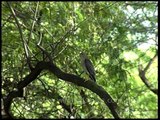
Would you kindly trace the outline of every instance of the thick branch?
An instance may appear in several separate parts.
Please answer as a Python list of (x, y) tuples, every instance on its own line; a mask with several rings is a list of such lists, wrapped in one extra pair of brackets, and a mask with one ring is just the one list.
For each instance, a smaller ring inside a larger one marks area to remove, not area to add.
[(114, 118), (119, 118), (119, 117), (115, 109), (116, 109), (117, 105), (111, 97), (102, 87), (98, 85), (94, 82), (90, 80), (86, 81), (85, 79), (81, 78), (78, 76), (71, 74), (65, 73), (62, 71), (56, 66), (50, 62), (39, 62), (33, 70), (29, 75), (25, 77), (23, 81), (19, 82), (17, 86), (18, 90), (19, 91), (14, 91), (14, 95), (11, 93), (7, 96), (4, 102), (5, 102), (5, 106), (7, 104), (8, 107), (4, 107), (7, 114), (8, 112), (11, 104), (11, 100), (16, 97), (21, 96), (20, 91), (22, 91), (24, 87), (25, 87), (31, 82), (34, 80), (35, 80), (42, 70), (48, 70), (52, 72), (55, 75), (62, 80), (70, 82), (88, 89), (95, 93), (103, 100), (110, 110)]

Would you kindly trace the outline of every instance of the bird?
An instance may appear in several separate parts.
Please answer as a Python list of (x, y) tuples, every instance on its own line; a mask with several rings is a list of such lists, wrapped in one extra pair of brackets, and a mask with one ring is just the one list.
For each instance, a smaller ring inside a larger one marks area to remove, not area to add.
[(87, 53), (81, 52), (80, 54), (81, 64), (83, 68), (84, 72), (88, 74), (91, 80), (94, 80), (92, 81), (96, 82), (95, 74), (95, 70), (93, 65), (92, 62), (91, 62), (86, 54)]

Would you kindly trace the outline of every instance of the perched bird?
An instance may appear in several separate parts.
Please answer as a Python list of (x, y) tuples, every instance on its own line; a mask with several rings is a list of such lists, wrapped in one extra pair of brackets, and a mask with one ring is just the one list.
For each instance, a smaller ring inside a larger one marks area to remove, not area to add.
[(84, 72), (85, 72), (89, 75), (90, 79), (94, 81), (95, 82), (96, 82), (95, 75), (95, 71), (92, 63), (88, 58), (86, 54), (82, 52), (83, 53), (80, 53), (81, 62), (82, 68), (83, 66)]

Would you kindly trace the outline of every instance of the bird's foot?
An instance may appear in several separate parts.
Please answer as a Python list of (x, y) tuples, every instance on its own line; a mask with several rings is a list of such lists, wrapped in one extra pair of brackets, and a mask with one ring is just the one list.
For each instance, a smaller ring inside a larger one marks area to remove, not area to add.
[(85, 81), (83, 82), (89, 81), (85, 79)]

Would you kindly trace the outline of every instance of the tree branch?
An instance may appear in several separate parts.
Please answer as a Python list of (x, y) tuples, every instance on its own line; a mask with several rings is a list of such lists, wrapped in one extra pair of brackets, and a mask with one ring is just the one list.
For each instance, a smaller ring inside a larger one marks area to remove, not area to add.
[(17, 18), (16, 14), (14, 10), (8, 1), (7, 4), (14, 18), (19, 31), (21, 40), (22, 40), (23, 46), (25, 52), (25, 56), (27, 60), (28, 65), (31, 70), (33, 69), (32, 64), (31, 66), (30, 58), (28, 50), (28, 46), (23, 36), (23, 35), (22, 31), (21, 26)]
[(149, 63), (147, 65), (144, 69), (143, 72), (144, 70), (144, 75), (149, 68), (152, 63), (156, 57), (158, 53), (157, 51), (156, 53), (152, 59), (150, 59)]
[(158, 89), (152, 88), (151, 83), (150, 85), (148, 78), (147, 80), (145, 73), (146, 75), (146, 72), (149, 68), (153, 61), (156, 57), (158, 53), (156, 51), (156, 53), (152, 59), (150, 59), (149, 63), (147, 65), (144, 69), (143, 71), (142, 65), (139, 65), (138, 67), (139, 75), (144, 84), (149, 88), (149, 91), (150, 89), (153, 93), (158, 95)]
[(22, 97), (23, 89), (25, 87), (30, 83), (36, 79), (39, 74), (40, 74), (42, 70), (48, 70), (54, 74), (56, 76), (62, 80), (73, 83), (76, 85), (81, 86), (90, 90), (95, 93), (103, 100), (110, 110), (112, 115), (115, 117), (113, 118), (119, 118), (118, 113), (117, 115), (116, 109), (117, 105), (109, 94), (100, 86), (94, 82), (90, 80), (88, 80), (86, 81), (85, 79), (81, 78), (78, 76), (71, 74), (65, 73), (58, 68), (57, 66), (50, 62), (46, 62), (42, 61), (38, 63), (37, 63), (36, 67), (32, 70), (30, 74), (25, 77), (23, 81), (20, 81), (17, 86), (17, 90), (15, 90), (9, 93), (6, 97), (4, 101), (4, 109), (7, 115), (8, 114), (10, 117), (11, 115), (9, 112), (9, 111), (13, 98), (18, 97)]
[(31, 38), (32, 33), (36, 22), (37, 20), (37, 16), (39, 4), (39, 2), (37, 2), (37, 4), (35, 12), (34, 18), (30, 31), (27, 43), (28, 45)]

